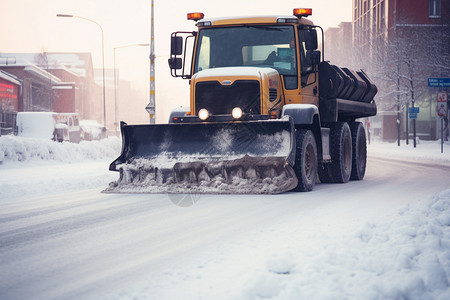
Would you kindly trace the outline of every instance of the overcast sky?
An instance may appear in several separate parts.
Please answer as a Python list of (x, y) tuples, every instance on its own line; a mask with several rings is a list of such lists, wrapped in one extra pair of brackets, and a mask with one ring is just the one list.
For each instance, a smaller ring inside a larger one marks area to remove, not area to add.
[[(113, 49), (124, 45), (150, 43), (150, 22), (151, 0), (4, 0), (1, 5), (0, 14), (0, 53), (21, 52), (92, 52), (94, 67), (100, 68), (102, 55), (101, 48), (101, 34), (98, 26), (90, 22), (76, 18), (57, 18), (56, 14), (71, 14), (94, 20), (102, 26), (104, 33), (105, 55), (105, 68), (113, 68)], [(205, 17), (238, 16), (264, 14), (292, 15), (292, 9), (298, 7), (313, 8), (313, 15), (309, 18), (325, 29), (336, 26), (343, 21), (351, 21), (352, 0), (277, 0), (232, 0), (226, 1), (204, 0), (155, 0), (155, 37), (157, 61), (157, 95), (158, 87), (162, 91), (174, 89), (171, 84), (165, 86), (167, 79), (179, 86), (181, 79), (170, 79), (167, 59), (171, 32), (179, 30), (196, 30), (195, 22), (186, 20), (186, 13), (198, 11), (205, 13)], [(130, 47), (116, 50), (116, 65), (120, 71), (121, 77), (144, 82), (148, 79), (149, 47)]]

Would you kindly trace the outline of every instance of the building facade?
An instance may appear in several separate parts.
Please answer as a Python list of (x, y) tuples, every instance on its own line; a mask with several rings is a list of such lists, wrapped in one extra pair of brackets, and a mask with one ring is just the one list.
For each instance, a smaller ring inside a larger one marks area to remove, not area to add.
[[(450, 78), (450, 0), (353, 0), (353, 47), (356, 53), (354, 58), (355, 64), (362, 65), (372, 76), (379, 88), (377, 100), (380, 122), (383, 126), (382, 137), (387, 140), (399, 140), (411, 136), (414, 128), (418, 137), (424, 139), (436, 139), (440, 137), (440, 119), (436, 113), (436, 100), (439, 89), (427, 87), (428, 78), (441, 77)], [(416, 115), (409, 113), (411, 106), (419, 107), (420, 112)], [(444, 121), (448, 124), (448, 115)]]
[(52, 86), (60, 84), (61, 80), (55, 76), (49, 73), (26, 60), (20, 59), (15, 59), (13, 63), (9, 64), (0, 65), (2, 71), (12, 75), (19, 79), (21, 83), (21, 92), (18, 98), (18, 111), (52, 111), (52, 103), (53, 99)]
[(325, 38), (324, 49), (325, 59), (331, 63), (340, 66), (353, 67), (353, 62), (352, 55), (348, 55), (352, 52), (352, 22), (342, 22), (336, 27), (329, 28), (324, 32)]
[[(98, 94), (99, 89), (96, 84), (94, 78), (94, 72), (91, 55), (90, 53), (67, 53), (46, 52), (42, 53), (0, 53), (0, 70), (13, 76), (20, 82), (20, 92), (17, 96), (17, 104), (14, 105), (16, 111), (51, 111), (65, 113), (78, 113), (81, 119), (92, 119), (102, 123), (102, 97)], [(6, 101), (2, 99), (2, 104)]]
[(14, 133), (15, 126), (17, 113), (19, 109), (19, 97), (21, 96), (22, 88), (22, 84), (20, 80), (15, 76), (6, 72), (0, 70), (0, 136), (5, 134), (9, 134)]

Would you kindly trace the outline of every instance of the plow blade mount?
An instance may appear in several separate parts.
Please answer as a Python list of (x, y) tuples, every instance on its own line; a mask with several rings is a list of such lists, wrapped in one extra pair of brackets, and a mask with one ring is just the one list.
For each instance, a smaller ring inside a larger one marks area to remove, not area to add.
[(122, 144), (122, 153), (110, 166), (109, 170), (121, 172), (117, 182), (112, 182), (104, 192), (121, 193), (189, 193), (250, 194), (269, 194), (280, 193), (294, 189), (298, 183), (293, 167), (295, 153), (294, 125), (290, 117), (278, 120), (216, 123), (196, 123), (137, 125), (128, 125), (121, 122)]

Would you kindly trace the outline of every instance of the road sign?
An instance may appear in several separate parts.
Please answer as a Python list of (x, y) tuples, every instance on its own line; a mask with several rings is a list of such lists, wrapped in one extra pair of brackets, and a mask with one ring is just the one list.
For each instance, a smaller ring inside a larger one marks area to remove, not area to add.
[(417, 113), (411, 113), (410, 111), (409, 116), (409, 118), (412, 119), (417, 119)]
[(444, 118), (447, 114), (447, 93), (445, 92), (439, 92), (437, 96), (437, 113), (439, 117)]
[(420, 108), (418, 107), (409, 107), (409, 113), (413, 113), (418, 114), (420, 112)]
[(450, 87), (450, 78), (428, 78), (428, 87), (436, 87), (441, 88)]

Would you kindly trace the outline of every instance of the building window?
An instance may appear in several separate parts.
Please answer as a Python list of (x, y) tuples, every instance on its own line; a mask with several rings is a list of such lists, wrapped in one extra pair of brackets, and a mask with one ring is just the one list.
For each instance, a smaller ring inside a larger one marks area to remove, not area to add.
[(432, 18), (439, 18), (441, 15), (441, 1), (439, 0), (429, 0), (429, 17)]

